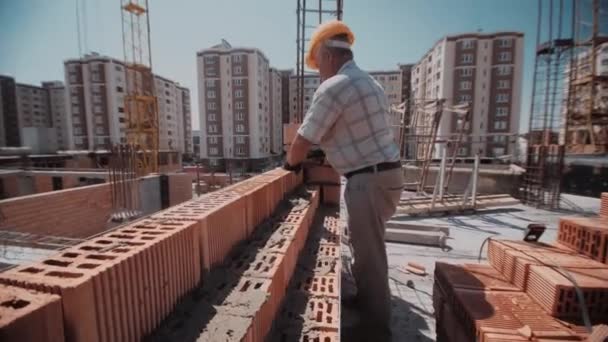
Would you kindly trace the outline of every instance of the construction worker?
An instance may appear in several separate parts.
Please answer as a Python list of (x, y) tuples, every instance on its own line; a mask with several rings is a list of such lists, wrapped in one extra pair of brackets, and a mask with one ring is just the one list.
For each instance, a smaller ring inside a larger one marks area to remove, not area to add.
[(313, 97), (312, 103), (293, 141), (284, 167), (289, 170), (298, 171), (312, 144), (318, 144), (325, 153), (328, 161), (347, 181), (344, 195), (348, 216), (348, 223), (354, 255), (353, 274), (357, 287), (357, 295), (354, 301), (362, 316), (359, 326), (364, 341), (391, 341), (390, 322), (391, 297), (388, 282), (388, 266), (384, 238), (386, 221), (394, 214), (402, 192), (403, 184), (403, 175), (399, 157), (399, 150), (387, 121), (389, 106), (384, 90), (374, 79), (355, 64), (351, 47), (354, 41), (354, 34), (342, 21), (331, 21), (320, 25), (312, 35), (306, 58), (307, 67), (318, 71), (322, 82)]

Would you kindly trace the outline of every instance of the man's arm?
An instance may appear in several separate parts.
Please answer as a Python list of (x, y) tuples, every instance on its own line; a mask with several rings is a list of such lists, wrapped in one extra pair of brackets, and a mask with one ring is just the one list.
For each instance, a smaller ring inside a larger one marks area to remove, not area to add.
[(287, 155), (287, 161), (288, 165), (293, 166), (299, 165), (303, 162), (307, 155), (312, 145), (313, 144), (299, 134), (297, 134), (293, 141), (290, 149)]

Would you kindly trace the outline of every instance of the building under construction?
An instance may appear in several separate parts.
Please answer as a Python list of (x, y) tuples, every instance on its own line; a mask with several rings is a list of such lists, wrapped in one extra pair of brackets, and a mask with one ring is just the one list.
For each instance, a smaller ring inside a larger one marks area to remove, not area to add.
[(522, 199), (526, 203), (541, 207), (559, 208), (565, 158), (579, 156), (599, 156), (608, 154), (608, 26), (608, 1), (594, 0), (569, 1), (563, 0), (555, 0), (545, 1), (539, 0), (537, 25), (536, 52), (526, 160), (526, 170), (522, 192)]

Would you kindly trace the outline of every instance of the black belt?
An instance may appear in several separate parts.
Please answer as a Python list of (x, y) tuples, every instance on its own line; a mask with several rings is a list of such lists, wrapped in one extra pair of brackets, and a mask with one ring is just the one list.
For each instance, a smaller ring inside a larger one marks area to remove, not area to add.
[(346, 173), (345, 172), (345, 176), (347, 179), (357, 174), (366, 173), (370, 173), (384, 171), (399, 168), (402, 166), (400, 161), (397, 161), (393, 162), (385, 162), (381, 163), (371, 166), (366, 167)]

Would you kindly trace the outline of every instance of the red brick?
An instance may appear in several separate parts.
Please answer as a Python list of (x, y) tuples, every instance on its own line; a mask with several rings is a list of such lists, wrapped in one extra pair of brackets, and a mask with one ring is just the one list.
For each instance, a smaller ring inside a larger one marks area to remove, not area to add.
[(64, 341), (65, 337), (64, 335), (63, 316), (60, 297), (56, 295), (42, 293), (11, 286), (0, 285), (0, 339), (4, 341)]
[(526, 292), (552, 316), (563, 318), (581, 318), (581, 309), (574, 285), (562, 273), (566, 272), (575, 279), (577, 285), (583, 293), (591, 321), (600, 322), (608, 320), (608, 269), (583, 269), (569, 268), (565, 271), (555, 269), (551, 267), (532, 265), (527, 285)]
[(326, 185), (322, 186), (322, 203), (324, 204), (335, 205), (339, 205), (340, 201), (340, 186)]
[(257, 336), (252, 318), (241, 317), (222, 314), (216, 314), (211, 320), (197, 339), (197, 341), (211, 342), (222, 341), (236, 341), (251, 342), (256, 341), (255, 336)]
[(316, 165), (314, 166), (310, 166), (305, 168), (304, 173), (305, 171), (305, 183), (332, 185), (340, 185), (340, 176), (331, 166), (327, 165)]
[(608, 192), (605, 192), (601, 194), (601, 196), (600, 209), (599, 214), (601, 217), (608, 218)]

